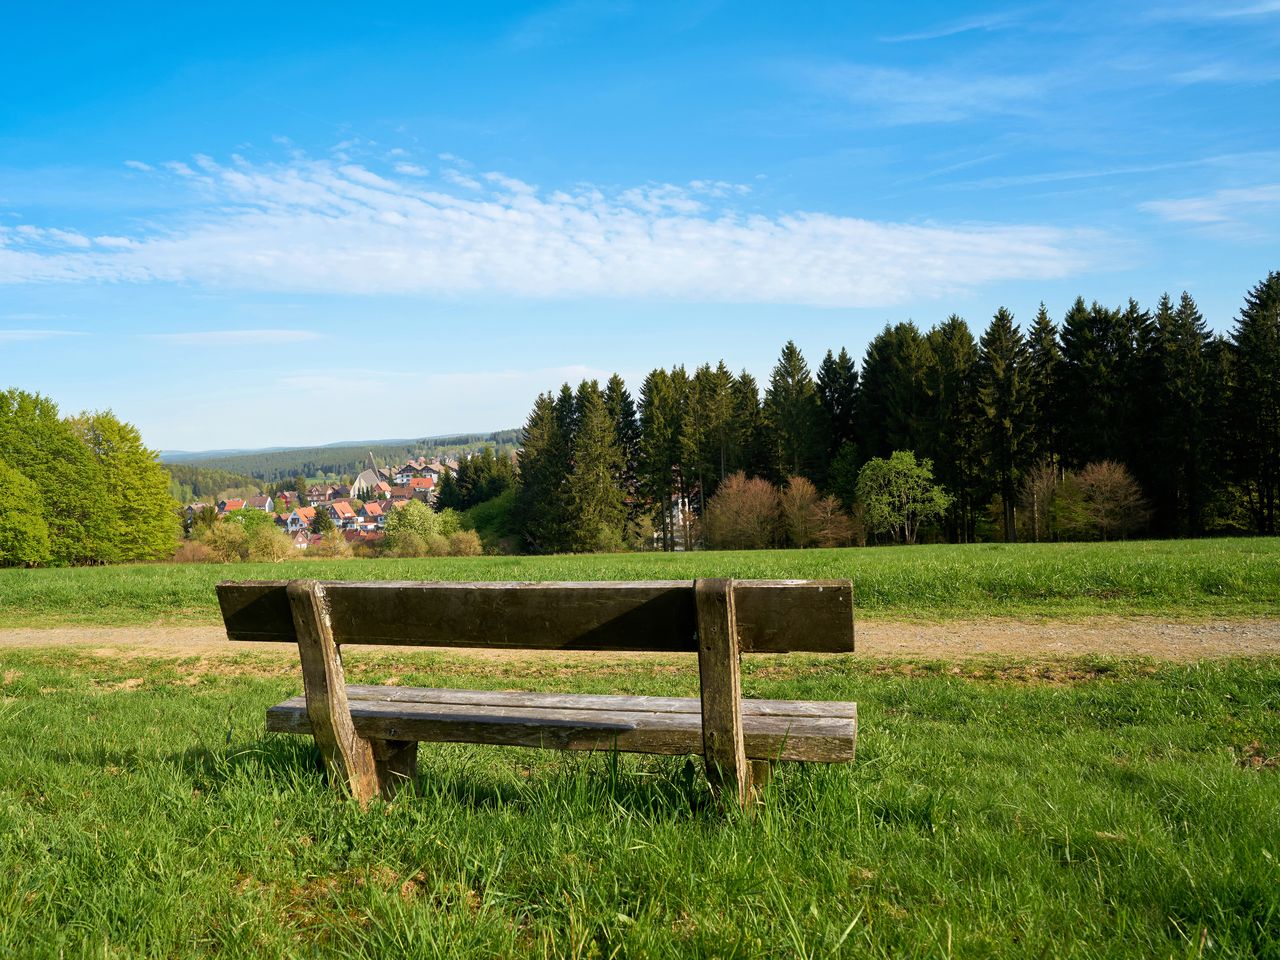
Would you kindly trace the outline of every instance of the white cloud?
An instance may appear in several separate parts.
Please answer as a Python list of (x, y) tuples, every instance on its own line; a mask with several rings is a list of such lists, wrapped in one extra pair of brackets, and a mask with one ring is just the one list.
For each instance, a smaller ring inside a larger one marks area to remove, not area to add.
[(82, 333), (62, 330), (40, 329), (0, 329), (0, 343), (29, 342), (78, 336), (82, 336)]
[(881, 42), (890, 43), (897, 43), (921, 41), (945, 38), (974, 31), (988, 32), (1009, 27), (1023, 17), (1023, 11), (1006, 11), (954, 21), (915, 32), (892, 36), (880, 37)]
[(1028, 113), (1045, 96), (1049, 81), (1044, 77), (937, 71), (914, 71), (857, 64), (840, 64), (816, 69), (806, 68), (802, 71), (817, 88), (828, 95), (845, 100), (861, 108), (867, 118), (890, 124), (951, 123), (975, 116)]
[(135, 170), (146, 172), (150, 171), (154, 168), (152, 166), (142, 161), (132, 159), (124, 161), (125, 166)]
[(1106, 257), (1100, 235), (1033, 225), (894, 223), (805, 210), (769, 215), (736, 207), (745, 188), (706, 179), (686, 187), (659, 183), (608, 192), (590, 185), (547, 193), (501, 174), (487, 174), (485, 182), (451, 171), (460, 190), (432, 189), (414, 179), (329, 160), (297, 159), (277, 165), (223, 166), (201, 157), (192, 187), (206, 203), (199, 212), (132, 235), (104, 236), (95, 243), (75, 232), (0, 227), (0, 282), (181, 282), (210, 288), (281, 292), (458, 297), (673, 299), (689, 302), (776, 303), (848, 307), (884, 306), (916, 298), (939, 297), (992, 282), (1069, 276)]
[(1268, 184), (1245, 188), (1222, 189), (1201, 197), (1149, 201), (1140, 205), (1142, 209), (1169, 221), (1203, 224), (1219, 224), (1249, 219), (1261, 212), (1280, 205), (1280, 184)]
[(211, 346), (230, 347), (264, 345), (281, 345), (322, 339), (324, 335), (313, 331), (281, 329), (251, 329), (247, 330), (222, 330), (151, 334), (144, 334), (145, 338), (182, 346)]
[(416, 164), (407, 162), (401, 162), (394, 165), (395, 171), (403, 175), (418, 177), (423, 177), (428, 176), (430, 171), (426, 168)]

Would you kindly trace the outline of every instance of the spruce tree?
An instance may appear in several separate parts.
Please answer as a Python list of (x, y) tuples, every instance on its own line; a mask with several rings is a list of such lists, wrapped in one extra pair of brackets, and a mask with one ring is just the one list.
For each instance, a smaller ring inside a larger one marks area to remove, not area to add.
[(821, 463), (824, 444), (821, 425), (822, 413), (815, 385), (807, 364), (793, 341), (788, 341), (784, 346), (779, 359), (773, 370), (762, 408), (762, 416), (771, 458), (772, 471), (778, 480), (794, 476), (815, 477)]
[(968, 543), (975, 535), (976, 509), (983, 500), (985, 451), (980, 427), (981, 414), (977, 394), (977, 345), (966, 322), (955, 314), (927, 334), (929, 364), (925, 378), (930, 400), (930, 416), (927, 443), (919, 453), (935, 461), (937, 478), (953, 496), (946, 520), (950, 539)]
[(980, 341), (978, 395), (982, 409), (991, 475), (1003, 504), (1005, 541), (1016, 542), (1015, 503), (1022, 472), (1027, 465), (1027, 439), (1029, 423), (1029, 391), (1026, 376), (1026, 346), (1010, 312), (1001, 306)]
[(568, 533), (565, 504), (566, 488), (570, 467), (570, 440), (564, 433), (556, 400), (548, 393), (539, 395), (522, 431), (522, 447), (519, 458), (518, 481), (515, 509), (515, 521), (524, 545), (533, 553), (550, 553), (567, 549)]
[(828, 350), (818, 370), (816, 381), (817, 394), (822, 412), (821, 430), (824, 437), (824, 461), (820, 470), (823, 488), (830, 489), (831, 468), (843, 446), (856, 443), (858, 380), (858, 371), (847, 350), (842, 347), (837, 356)]
[(1051, 319), (1045, 305), (1041, 302), (1027, 340), (1027, 378), (1031, 411), (1028, 453), (1033, 462), (1059, 463), (1061, 454), (1061, 421), (1058, 386), (1062, 357), (1056, 326)]
[(621, 549), (623, 543), (623, 527), (626, 515), (623, 491), (617, 481), (623, 459), (614, 422), (596, 381), (584, 381), (577, 392), (577, 429), (573, 449), (573, 467), (567, 482), (567, 513), (570, 549), (579, 552)]
[(758, 381), (744, 369), (734, 380), (731, 386), (732, 411), (729, 461), (727, 469), (727, 476), (740, 471), (750, 477), (759, 477), (765, 473), (765, 453)]
[(926, 375), (929, 365), (929, 346), (914, 323), (906, 322), (886, 327), (869, 344), (864, 358), (860, 380), (858, 410), (859, 457), (864, 462), (874, 457), (887, 458), (896, 450), (923, 451), (927, 446), (928, 423), (930, 403), (926, 383)]
[(657, 368), (646, 377), (641, 390), (640, 414), (641, 436), (639, 448), (639, 480), (641, 491), (653, 506), (663, 549), (674, 550), (676, 545), (676, 532), (672, 524), (672, 502), (677, 490), (676, 474), (679, 469), (682, 419), (682, 404), (678, 386), (666, 369)]
[(1231, 335), (1233, 376), (1230, 403), (1235, 429), (1232, 461), (1236, 479), (1242, 486), (1256, 533), (1272, 536), (1280, 531), (1280, 271), (1275, 271), (1248, 292)]
[(714, 368), (707, 363), (697, 369), (690, 382), (682, 429), (682, 455), (696, 481), (700, 502), (705, 504), (728, 473), (733, 423), (733, 376), (722, 361)]
[(640, 497), (638, 479), (640, 430), (635, 403), (621, 376), (614, 373), (606, 384), (604, 396), (605, 404), (613, 421), (621, 456), (621, 462), (616, 480), (623, 492), (626, 506), (626, 520), (624, 528), (624, 541), (632, 544), (638, 535), (643, 514), (643, 505)]

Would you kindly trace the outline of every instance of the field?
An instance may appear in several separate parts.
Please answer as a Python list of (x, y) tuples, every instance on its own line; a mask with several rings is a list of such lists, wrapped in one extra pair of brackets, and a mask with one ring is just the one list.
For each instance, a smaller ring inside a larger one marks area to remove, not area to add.
[[(745, 657), (746, 695), (859, 701), (859, 757), (852, 766), (782, 765), (754, 816), (726, 815), (711, 804), (695, 761), (445, 745), (421, 750), (419, 793), (361, 811), (326, 788), (311, 741), (262, 733), (263, 709), (301, 688), (293, 651), (105, 655), (86, 648), (7, 648), (0, 637), (0, 956), (879, 957), (1280, 957), (1280, 656), (1172, 663), (1153, 659), (988, 657), (965, 661), (853, 657)], [(224, 578), (308, 576), (548, 579), (853, 576), (861, 615), (960, 625), (977, 617), (1273, 618), (1280, 595), (1280, 541), (904, 549), (749, 554), (316, 562), (260, 567), (145, 566), (89, 570), (7, 571), (0, 575), (0, 625), (204, 624), (216, 619), (210, 584)], [(351, 681), (604, 693), (695, 694), (698, 674), (691, 657), (494, 657), (357, 650), (347, 661)]]
[(931, 621), (988, 617), (1031, 618), (1151, 615), (1172, 618), (1275, 616), (1280, 605), (1280, 538), (1085, 544), (926, 546), (908, 548), (522, 557), (439, 558), (418, 560), (302, 560), (278, 564), (178, 565), (168, 564), (44, 570), (0, 570), (0, 627), (72, 624), (215, 623), (218, 617), (213, 585), (221, 579), (281, 579), (300, 576), (332, 579), (521, 580), (688, 579), (703, 576), (750, 578), (852, 578), (859, 617)]

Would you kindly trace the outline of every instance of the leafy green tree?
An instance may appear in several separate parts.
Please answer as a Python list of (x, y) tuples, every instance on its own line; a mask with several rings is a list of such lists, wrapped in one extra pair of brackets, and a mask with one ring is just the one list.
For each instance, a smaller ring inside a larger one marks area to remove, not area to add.
[(51, 557), (48, 528), (44, 515), (43, 505), (36, 485), (0, 459), (0, 566), (37, 566), (47, 563)]
[(69, 422), (101, 467), (112, 516), (110, 534), (116, 560), (127, 562), (163, 558), (174, 554), (181, 531), (179, 505), (169, 494), (170, 476), (159, 462), (157, 452), (145, 448), (138, 430), (132, 425), (121, 421), (109, 411), (84, 412)]
[(984, 420), (983, 426), (993, 478), (1003, 506), (1005, 541), (1016, 542), (1015, 505), (1023, 470), (1030, 465), (1027, 439), (1030, 425), (1029, 387), (1026, 378), (1026, 346), (1010, 312), (1001, 306), (980, 341), (978, 395)]
[(1275, 271), (1249, 291), (1230, 336), (1234, 377), (1230, 397), (1230, 407), (1235, 425), (1232, 463), (1236, 477), (1243, 490), (1256, 532), (1269, 536), (1280, 532), (1280, 271)]
[(623, 491), (616, 481), (622, 465), (622, 453), (618, 444), (614, 422), (596, 381), (583, 381), (577, 394), (578, 428), (574, 443), (573, 468), (568, 480), (568, 507), (571, 549), (578, 552), (621, 549), (625, 509)]
[(869, 531), (878, 534), (889, 533), (896, 543), (915, 544), (921, 522), (943, 516), (950, 503), (951, 497), (934, 481), (931, 461), (926, 458), (918, 461), (912, 451), (896, 451), (888, 458), (873, 458), (865, 464), (860, 472), (857, 486), (858, 498), (864, 508), (864, 520)]
[[(34, 484), (42, 500), (48, 535), (50, 562), (58, 564), (113, 562), (120, 556), (114, 538), (117, 515), (109, 495), (103, 469), (73, 428), (60, 417), (56, 403), (43, 396), (11, 388), (0, 394), (0, 458)], [(168, 497), (166, 480), (163, 497)]]
[(946, 518), (950, 539), (967, 543), (974, 538), (977, 508), (988, 485), (984, 471), (985, 449), (982, 438), (982, 414), (978, 397), (978, 349), (967, 323), (955, 314), (926, 334), (927, 355), (926, 388), (930, 400), (926, 450), (937, 465), (938, 479), (955, 496)]
[[(386, 519), (384, 530), (387, 547), (394, 552), (403, 547), (402, 539), (410, 535), (423, 543), (429, 543), (431, 539), (442, 535), (440, 515), (420, 501), (410, 500), (392, 512)], [(412, 555), (421, 555), (420, 551)]]
[(778, 361), (773, 370), (763, 403), (762, 416), (774, 473), (779, 477), (794, 476), (814, 477), (818, 473), (822, 463), (825, 444), (822, 434), (822, 412), (816, 387), (807, 364), (794, 342), (789, 340), (784, 346)]
[[(224, 525), (229, 524), (239, 526), (249, 534), (262, 529), (276, 529), (276, 524), (272, 515), (263, 511), (248, 508), (227, 512), (220, 521)], [(317, 508), (317, 517), (324, 511)], [(329, 514), (325, 513), (326, 519)]]
[(550, 553), (566, 550), (569, 534), (565, 497), (570, 465), (570, 439), (563, 431), (555, 399), (548, 393), (538, 397), (523, 430), (518, 474), (519, 478), (513, 519), (525, 548), (534, 553)]

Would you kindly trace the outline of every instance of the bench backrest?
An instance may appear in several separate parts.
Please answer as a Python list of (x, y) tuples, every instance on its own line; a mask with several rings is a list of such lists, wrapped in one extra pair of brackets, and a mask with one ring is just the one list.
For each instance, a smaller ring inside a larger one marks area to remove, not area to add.
[[(697, 610), (694, 581), (500, 583), (328, 581), (322, 584), (335, 644), (382, 644), (411, 646), (678, 652), (697, 651)], [(798, 581), (744, 580), (732, 582), (739, 649), (743, 652), (852, 652), (854, 647), (852, 582), (845, 580)], [(285, 581), (221, 582), (216, 590), (230, 640), (298, 642)]]

